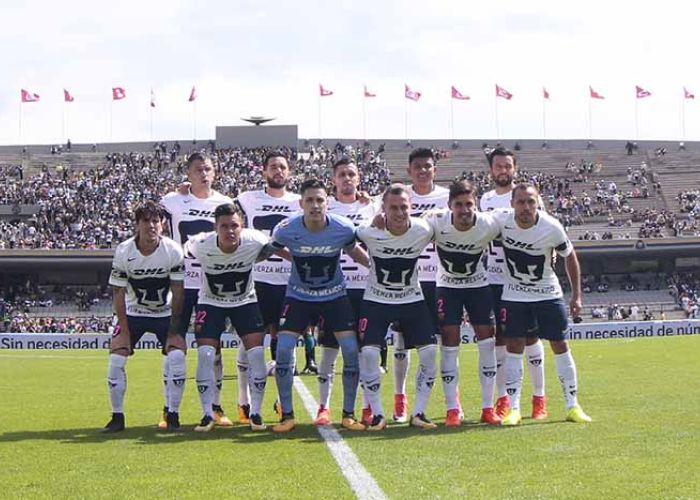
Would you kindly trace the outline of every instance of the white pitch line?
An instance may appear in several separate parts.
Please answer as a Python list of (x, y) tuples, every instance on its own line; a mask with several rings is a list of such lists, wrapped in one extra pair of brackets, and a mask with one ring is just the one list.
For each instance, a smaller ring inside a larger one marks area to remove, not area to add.
[[(317, 430), (325, 442), (344, 476), (358, 499), (386, 499), (387, 497), (375, 480), (360, 462), (358, 458), (342, 437), (336, 428), (332, 426), (317, 426)], [(294, 385), (309, 415), (314, 419), (318, 404), (303, 382), (299, 377), (294, 377)]]

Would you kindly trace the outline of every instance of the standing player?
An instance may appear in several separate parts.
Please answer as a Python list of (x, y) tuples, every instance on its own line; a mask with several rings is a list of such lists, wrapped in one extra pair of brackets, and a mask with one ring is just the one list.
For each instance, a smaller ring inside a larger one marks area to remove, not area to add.
[[(190, 185), (188, 193), (170, 192), (160, 200), (169, 222), (169, 233), (171, 238), (182, 245), (186, 243), (189, 237), (199, 233), (211, 231), (214, 225), (213, 211), (220, 204), (233, 202), (230, 198), (211, 188), (215, 178), (215, 169), (211, 158), (201, 153), (194, 153), (188, 157), (186, 172)], [(188, 331), (192, 314), (196, 309), (197, 299), (201, 281), (200, 265), (194, 257), (185, 255), (185, 299), (179, 328), (183, 336)], [(220, 398), (223, 376), (223, 366), (219, 349), (215, 357), (216, 385), (213, 398), (213, 412), (217, 424), (223, 426), (231, 426), (232, 422), (225, 414), (220, 402)], [(173, 377), (179, 377), (184, 371), (185, 361), (174, 365), (164, 365), (164, 373), (170, 371)], [(164, 426), (161, 420), (159, 427)]]
[(461, 422), (458, 388), (459, 373), (458, 366), (459, 345), (461, 340), (460, 330), (465, 309), (476, 334), (479, 356), (479, 379), (481, 388), (482, 404), (481, 421), (493, 425), (500, 425), (501, 419), (495, 415), (493, 407), (494, 386), (496, 371), (495, 344), (495, 324), (492, 295), (486, 279), (482, 258), (484, 252), (490, 242), (499, 235), (500, 229), (496, 221), (489, 215), (476, 211), (476, 190), (468, 181), (456, 181), (449, 187), (449, 210), (433, 213), (426, 219), (432, 228), (439, 262), (437, 278), (437, 311), (441, 334), (441, 374), (447, 407), (446, 426), (460, 426)]
[[(447, 208), (448, 190), (434, 183), (436, 171), (435, 156), (431, 149), (425, 148), (416, 148), (409, 155), (407, 171), (412, 181), (412, 185), (408, 187), (411, 205), (411, 217), (417, 217), (430, 210)], [(395, 385), (394, 408), (393, 420), (404, 423), (407, 419), (407, 408), (406, 383), (410, 362), (410, 357), (408, 349), (413, 346), (406, 344), (403, 334), (399, 333), (394, 336), (394, 360), (393, 369)], [(434, 245), (430, 243), (423, 252), (418, 262), (418, 278), (433, 324), (437, 320), (436, 301), (436, 286), (437, 258)]]
[(241, 215), (233, 204), (222, 204), (215, 209), (215, 232), (201, 233), (191, 238), (185, 245), (185, 251), (192, 255), (200, 262), (204, 280), (199, 293), (198, 310), (195, 329), (198, 347), (198, 359), (196, 379), (204, 416), (201, 422), (194, 430), (200, 432), (209, 432), (215, 426), (212, 409), (213, 390), (215, 386), (214, 361), (216, 351), (220, 346), (220, 336), (225, 327), (226, 319), (229, 318), (247, 352), (247, 358), (250, 364), (250, 381), (251, 403), (249, 418), (251, 429), (257, 431), (265, 429), (260, 410), (265, 388), (267, 376), (263, 343), (264, 329), (251, 276), (253, 266), (268, 242), (268, 237), (260, 232), (252, 229), (244, 229)]
[[(370, 224), (377, 212), (377, 204), (360, 201), (358, 190), (360, 183), (360, 175), (358, 167), (354, 162), (347, 158), (341, 158), (333, 166), (333, 175), (332, 180), (335, 190), (335, 196), (329, 200), (328, 212), (348, 217), (357, 226)], [(319, 397), (319, 407), (315, 421), (315, 425), (327, 425), (331, 423), (331, 417), (329, 405), (334, 376), (335, 364), (339, 351), (338, 342), (332, 334), (321, 336), (321, 360), (318, 367)], [(350, 260), (347, 255), (342, 255), (340, 259), (341, 269), (345, 277), (347, 294), (353, 308), (355, 318), (359, 317), (359, 308), (367, 281), (367, 269)], [(367, 424), (371, 422), (371, 411), (368, 404), (363, 404), (363, 411), (362, 422)], [(382, 348), (382, 366), (386, 371), (386, 342)]]
[[(509, 412), (509, 399), (506, 392), (504, 363), (506, 355), (506, 341), (503, 335), (504, 326), (499, 313), (503, 286), (506, 281), (507, 271), (504, 260), (503, 249), (500, 240), (493, 240), (487, 256), (487, 276), (493, 294), (497, 325), (496, 340), (497, 378), (496, 382), (497, 392), (496, 414), (502, 418)], [(495, 185), (494, 189), (485, 193), (480, 200), (481, 211), (510, 208), (515, 176), (517, 171), (517, 160), (513, 152), (503, 148), (496, 148), (488, 156), (491, 176)], [(533, 391), (532, 419), (543, 419), (547, 417), (544, 370), (544, 348), (539, 338), (531, 334), (527, 336), (525, 349)], [(543, 208), (542, 200), (539, 207)]]
[(433, 237), (433, 231), (427, 221), (409, 216), (411, 206), (409, 190), (401, 184), (393, 184), (383, 195), (382, 209), (385, 215), (386, 229), (364, 226), (357, 229), (357, 238), (367, 246), (371, 259), (368, 281), (363, 298), (358, 326), (362, 346), (362, 382), (373, 413), (373, 418), (368, 430), (377, 431), (384, 429), (386, 424), (381, 401), (381, 373), (379, 369), (379, 356), (380, 346), (391, 321), (400, 321), (406, 345), (417, 347), (419, 362), (416, 377), (416, 400), (410, 425), (425, 429), (438, 427), (425, 416), (425, 411), (435, 379), (436, 343), (435, 326), (423, 296), (416, 271), (420, 255)]
[(273, 427), (274, 432), (289, 432), (295, 427), (292, 399), (293, 371), (293, 357), (297, 338), (315, 318), (320, 318), (326, 333), (335, 335), (343, 356), (343, 411), (341, 425), (349, 430), (364, 430), (365, 426), (355, 420), (354, 411), (359, 372), (358, 347), (353, 311), (346, 294), (344, 278), (339, 265), (340, 254), (344, 250), (356, 261), (368, 265), (366, 252), (356, 244), (354, 225), (349, 219), (327, 213), (328, 196), (325, 186), (315, 178), (303, 182), (300, 190), (303, 213), (282, 222), (275, 228), (272, 236), (271, 247), (279, 250), (287, 247), (292, 257), (292, 270), (280, 321), (280, 330), (278, 334), (276, 376), (282, 411), (281, 422)]
[(578, 404), (577, 395), (578, 388), (576, 367), (566, 341), (567, 313), (560, 284), (553, 268), (553, 256), (555, 252), (565, 259), (565, 266), (572, 292), (569, 308), (573, 317), (579, 316), (582, 310), (580, 276), (580, 268), (574, 248), (560, 223), (554, 218), (538, 208), (539, 192), (533, 184), (523, 183), (515, 186), (512, 193), (512, 211), (495, 214), (500, 226), (507, 274), (507, 281), (503, 289), (501, 316), (506, 327), (505, 332), (507, 351), (505, 365), (507, 393), (510, 397), (511, 410), (503, 420), (503, 425), (517, 425), (521, 423), (520, 400), (523, 375), (522, 358), (529, 325), (535, 324), (541, 337), (549, 340), (554, 356), (557, 373), (563, 391), (567, 409), (567, 420), (582, 423), (591, 421)]
[(186, 343), (178, 328), (178, 322), (183, 302), (183, 252), (178, 244), (162, 235), (163, 227), (162, 213), (154, 202), (147, 202), (135, 210), (136, 234), (116, 247), (109, 283), (114, 289), (113, 302), (118, 325), (111, 339), (107, 381), (112, 409), (112, 419), (101, 432), (110, 433), (125, 430), (123, 403), (127, 385), (125, 367), (129, 355), (133, 354), (134, 347), (146, 331), (154, 333), (163, 346), (164, 357), (176, 365), (183, 364), (182, 372), (178, 372), (177, 377), (168, 377), (165, 381), (165, 405), (169, 410), (166, 416), (166, 428), (171, 431), (180, 429), (178, 412), (184, 389), (185, 375), (184, 371)]
[[(235, 200), (244, 215), (246, 226), (260, 231), (269, 236), (276, 225), (293, 214), (299, 211), (299, 195), (287, 191), (286, 187), (291, 174), (287, 158), (281, 152), (272, 152), (265, 157), (263, 164), (263, 176), (266, 186), (265, 190), (241, 192)], [(255, 265), (253, 269), (253, 278), (265, 328), (271, 339), (270, 348), (273, 361), (276, 355), (277, 329), (284, 299), (286, 286), (290, 277), (291, 263), (271, 254), (269, 258)], [(247, 368), (248, 362), (244, 349), (239, 349), (237, 362), (239, 373), (239, 420), (246, 422), (249, 405)]]

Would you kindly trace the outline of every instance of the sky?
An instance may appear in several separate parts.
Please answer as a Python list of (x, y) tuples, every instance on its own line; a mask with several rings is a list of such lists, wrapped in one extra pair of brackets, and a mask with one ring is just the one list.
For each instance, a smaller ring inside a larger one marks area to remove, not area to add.
[[(3, 69), (0, 73), (0, 144), (58, 143), (67, 138), (79, 142), (214, 138), (216, 125), (242, 125), (241, 116), (275, 116), (274, 124), (298, 124), (300, 137), (509, 139), (558, 138), (700, 140), (700, 70), (697, 64), (696, 18), (688, 11), (690, 3), (673, 0), (651, 4), (606, 1), (566, 2), (545, 0), (484, 2), (399, 0), (280, 1), (248, 0), (219, 1), (161, 0), (108, 2), (73, 0), (4, 3), (0, 8)], [(20, 88), (39, 94), (40, 102), (20, 104)], [(423, 94), (417, 103), (404, 99), (404, 83)], [(111, 101), (111, 87), (124, 87), (128, 96), (122, 101)], [(512, 100), (495, 99), (496, 83), (513, 94)], [(452, 84), (471, 100), (457, 102), (449, 98)], [(635, 84), (652, 93), (648, 98), (635, 99)], [(333, 91), (333, 95), (319, 99), (319, 84)], [(590, 101), (589, 85), (606, 99)], [(73, 103), (63, 103), (64, 87), (76, 98)], [(194, 84), (198, 96), (194, 105), (187, 100)], [(684, 86), (699, 99), (682, 99)], [(363, 84), (377, 97), (364, 99)], [(552, 98), (543, 104), (542, 87)], [(149, 107), (152, 88), (157, 107)]]

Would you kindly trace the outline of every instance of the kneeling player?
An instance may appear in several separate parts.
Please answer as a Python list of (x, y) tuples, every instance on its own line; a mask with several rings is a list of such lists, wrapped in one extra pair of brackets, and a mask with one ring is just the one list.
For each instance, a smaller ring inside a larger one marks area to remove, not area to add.
[(136, 234), (116, 247), (109, 283), (114, 289), (113, 302), (118, 324), (111, 341), (107, 380), (112, 408), (112, 419), (101, 432), (111, 433), (125, 430), (123, 403), (126, 390), (126, 375), (125, 366), (137, 343), (146, 332), (154, 333), (162, 345), (170, 366), (169, 374), (166, 380), (166, 398), (165, 405), (169, 410), (166, 418), (168, 430), (176, 430), (180, 428), (178, 412), (184, 389), (186, 341), (177, 328), (183, 301), (183, 284), (184, 274), (183, 253), (181, 247), (171, 239), (162, 236), (163, 215), (154, 202), (147, 202), (135, 210)]
[(537, 325), (539, 337), (549, 340), (554, 356), (557, 373), (563, 390), (567, 409), (567, 420), (575, 422), (590, 422), (591, 418), (578, 406), (577, 393), (578, 388), (576, 366), (566, 341), (567, 313), (560, 284), (552, 266), (552, 258), (555, 251), (565, 260), (565, 266), (572, 291), (569, 307), (572, 316), (577, 317), (582, 310), (580, 279), (580, 269), (574, 248), (561, 225), (556, 219), (538, 208), (539, 192), (533, 184), (523, 183), (514, 187), (512, 198), (512, 211), (495, 214), (500, 226), (508, 280), (504, 287), (501, 315), (506, 327), (507, 354), (505, 363), (506, 389), (511, 401), (511, 410), (503, 420), (503, 425), (517, 425), (521, 422), (520, 401), (523, 375), (522, 358), (529, 325)]
[(357, 236), (368, 248), (371, 261), (367, 287), (364, 294), (358, 326), (362, 347), (361, 379), (374, 416), (368, 430), (377, 431), (384, 429), (386, 425), (380, 394), (381, 374), (379, 367), (380, 345), (391, 322), (400, 320), (407, 348), (416, 346), (419, 357), (419, 364), (416, 377), (416, 401), (410, 425), (425, 429), (437, 427), (424, 414), (434, 382), (436, 369), (435, 360), (437, 351), (434, 325), (417, 278), (416, 268), (420, 254), (433, 237), (433, 231), (426, 221), (409, 216), (411, 205), (408, 191), (402, 184), (394, 184), (384, 194), (382, 207), (386, 220), (386, 229), (367, 227), (358, 227)]
[(261, 253), (269, 239), (262, 233), (253, 229), (244, 229), (242, 217), (235, 205), (226, 203), (217, 207), (214, 212), (215, 232), (201, 233), (191, 238), (185, 245), (185, 252), (190, 254), (200, 262), (204, 276), (198, 299), (199, 310), (197, 314), (195, 330), (198, 347), (198, 359), (196, 380), (204, 415), (199, 425), (194, 428), (198, 432), (210, 432), (215, 424), (212, 406), (212, 401), (215, 384), (214, 362), (222, 331), (228, 317), (247, 350), (250, 372), (249, 386), (251, 395), (250, 424), (252, 430), (257, 431), (265, 429), (260, 410), (267, 378), (263, 344), (264, 336), (264, 327), (258, 306), (251, 273), (254, 263), (266, 254)]
[(458, 360), (460, 341), (460, 329), (465, 309), (468, 314), (477, 338), (479, 357), (479, 376), (482, 404), (481, 421), (493, 425), (500, 425), (501, 419), (495, 415), (492, 403), (496, 374), (495, 337), (495, 320), (493, 310), (493, 300), (482, 262), (482, 256), (490, 241), (497, 237), (500, 231), (498, 224), (491, 216), (476, 211), (476, 191), (468, 181), (456, 181), (449, 188), (449, 210), (437, 212), (426, 218), (433, 229), (438, 257), (437, 292), (437, 314), (442, 337), (441, 354), (441, 373), (447, 408), (445, 426), (457, 426), (461, 424), (458, 390), (459, 371)]

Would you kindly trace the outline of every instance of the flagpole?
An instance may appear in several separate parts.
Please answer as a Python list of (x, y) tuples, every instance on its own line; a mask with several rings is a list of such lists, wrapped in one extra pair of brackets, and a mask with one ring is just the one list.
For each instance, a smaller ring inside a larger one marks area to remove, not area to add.
[(686, 128), (685, 125), (685, 103), (686, 99), (685, 94), (685, 89), (684, 91), (684, 95), (682, 99), (681, 113), (682, 121), (682, 141), (685, 141)]
[(454, 123), (454, 100), (451, 96), (450, 99), (450, 121), (451, 137), (453, 144), (455, 140)]
[(113, 108), (114, 96), (110, 101), (110, 142), (112, 142), (113, 136)]
[(408, 100), (405, 96), (404, 100), (405, 114), (405, 132), (406, 140), (408, 143), (409, 139), (409, 135), (408, 116), (408, 104), (407, 102)]
[(545, 142), (547, 137), (546, 130), (546, 103), (547, 99), (543, 96), (542, 103), (542, 118), (543, 136), (543, 140), (545, 140)]
[(498, 142), (500, 139), (500, 130), (498, 112), (498, 97), (496, 94), (494, 97), (495, 116), (496, 138)]
[(152, 143), (153, 139), (153, 106), (150, 106), (150, 140)]
[(20, 99), (19, 108), (19, 124), (18, 128), (19, 140), (19, 144), (23, 146), (22, 139), (22, 111), (23, 109), (22, 102)]
[(196, 100), (194, 100), (193, 103), (193, 140), (196, 141), (197, 133), (197, 119), (196, 104)]
[(639, 98), (635, 96), (635, 141), (638, 141), (638, 104)]
[(66, 108), (65, 95), (64, 97), (64, 101), (62, 111), (62, 142), (65, 143), (66, 141)]
[(321, 94), (319, 90), (318, 103), (318, 139), (322, 141), (322, 112), (321, 108), (322, 104), (321, 99)]
[(367, 98), (365, 94), (365, 90), (363, 90), (362, 107), (362, 127), (363, 141), (367, 143), (366, 126), (366, 100)]
[(588, 117), (588, 133), (589, 141), (593, 140), (592, 139), (592, 98), (593, 97), (589, 96)]

